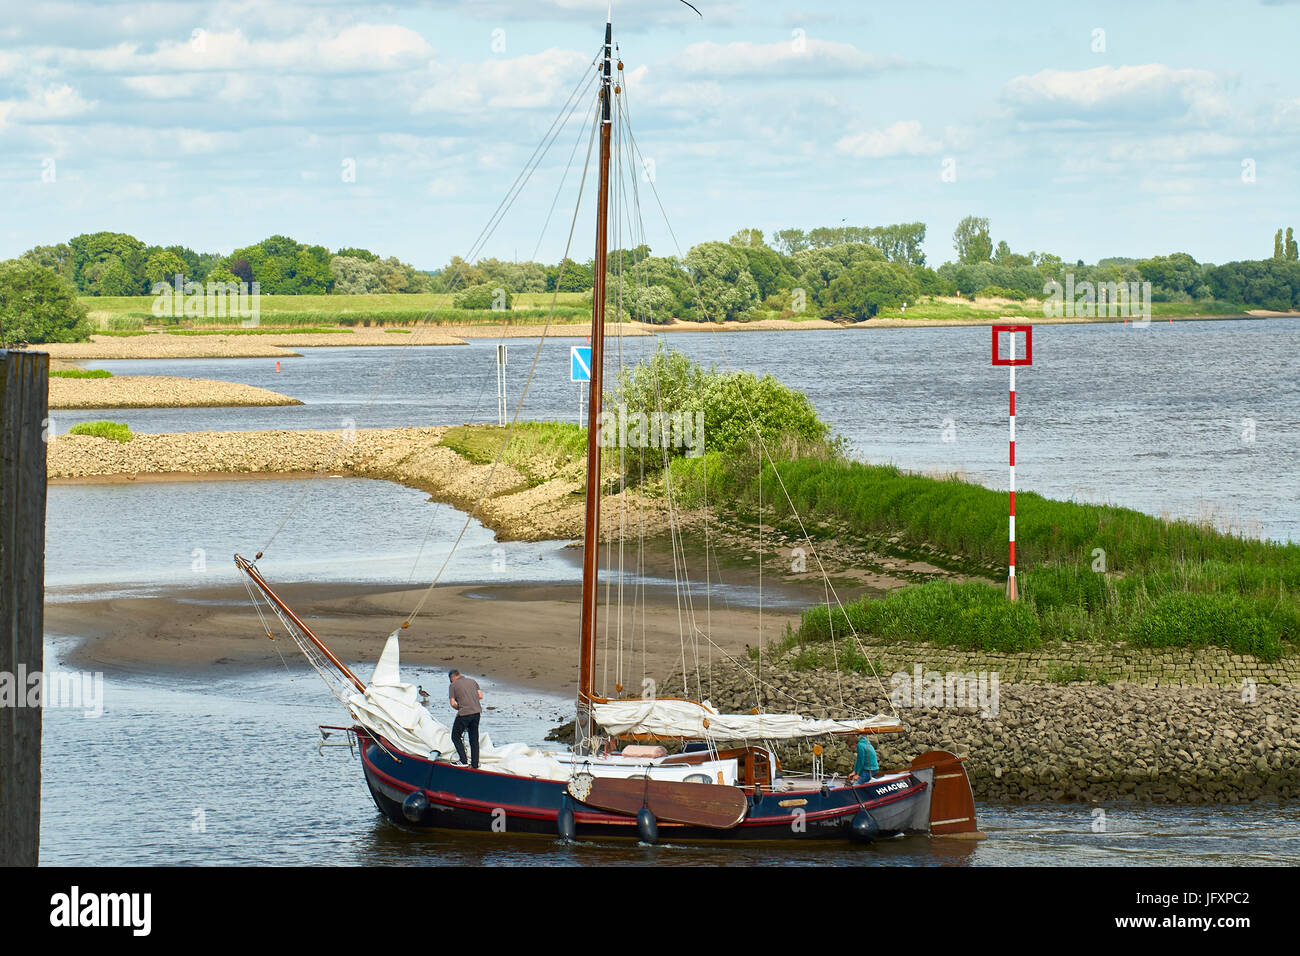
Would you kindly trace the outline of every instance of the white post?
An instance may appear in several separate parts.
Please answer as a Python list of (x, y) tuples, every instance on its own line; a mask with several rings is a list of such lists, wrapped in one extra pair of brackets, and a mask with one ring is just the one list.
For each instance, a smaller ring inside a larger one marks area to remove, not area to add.
[(498, 344), (497, 351), (498, 407), (498, 425), (504, 427), (506, 423), (506, 381), (507, 347), (503, 344)]

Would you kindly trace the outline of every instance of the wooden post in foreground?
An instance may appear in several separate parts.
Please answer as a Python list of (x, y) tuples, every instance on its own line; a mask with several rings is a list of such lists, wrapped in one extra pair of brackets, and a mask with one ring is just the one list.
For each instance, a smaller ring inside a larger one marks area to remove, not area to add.
[(42, 714), (40, 706), (28, 706), (28, 678), (43, 671), (43, 619), (45, 520), (47, 476), (45, 431), (48, 413), (48, 354), (36, 352), (0, 350), (0, 866), (36, 866), (39, 860)]

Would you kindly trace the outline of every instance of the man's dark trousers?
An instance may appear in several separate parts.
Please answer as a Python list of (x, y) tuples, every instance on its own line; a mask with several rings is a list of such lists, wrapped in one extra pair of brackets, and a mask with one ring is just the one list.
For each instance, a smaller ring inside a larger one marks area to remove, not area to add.
[(471, 757), (469, 762), (472, 767), (478, 768), (480, 751), (479, 732), (480, 713), (470, 715), (458, 716), (454, 719), (451, 733), (459, 759), (462, 764), (466, 762), (466, 757), (463, 736), (468, 731)]

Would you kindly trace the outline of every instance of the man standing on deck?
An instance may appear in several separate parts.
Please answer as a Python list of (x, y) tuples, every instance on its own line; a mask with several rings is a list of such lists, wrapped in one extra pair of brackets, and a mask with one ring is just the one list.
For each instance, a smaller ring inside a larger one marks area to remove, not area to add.
[(451, 731), (452, 738), (461, 764), (466, 764), (466, 754), (462, 737), (468, 731), (470, 746), (470, 766), (477, 769), (479, 765), (480, 748), (479, 737), (479, 726), (483, 694), (476, 682), (471, 678), (462, 676), (457, 669), (449, 672), (450, 688), (450, 704), (457, 712)]

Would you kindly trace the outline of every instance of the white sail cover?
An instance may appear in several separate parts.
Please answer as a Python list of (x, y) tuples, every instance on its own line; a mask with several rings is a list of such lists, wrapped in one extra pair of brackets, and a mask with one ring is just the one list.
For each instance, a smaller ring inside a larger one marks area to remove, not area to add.
[[(394, 631), (389, 637), (365, 692), (350, 695), (348, 703), (352, 718), (364, 728), (386, 739), (390, 745), (408, 753), (427, 758), (434, 754), (455, 754), (455, 748), (448, 728), (433, 718), (419, 701), (417, 687), (401, 681), (399, 663), (399, 631)], [(520, 743), (494, 746), (487, 732), (480, 732), (480, 768), (542, 779), (567, 780), (571, 774), (549, 754)]]
[(897, 717), (882, 714), (849, 720), (814, 719), (795, 714), (764, 714), (750, 715), (717, 713), (709, 704), (683, 700), (637, 699), (593, 704), (593, 714), (596, 721), (612, 735), (643, 734), (656, 736), (724, 740), (763, 739), (786, 739), (839, 733), (844, 734), (902, 729)]

